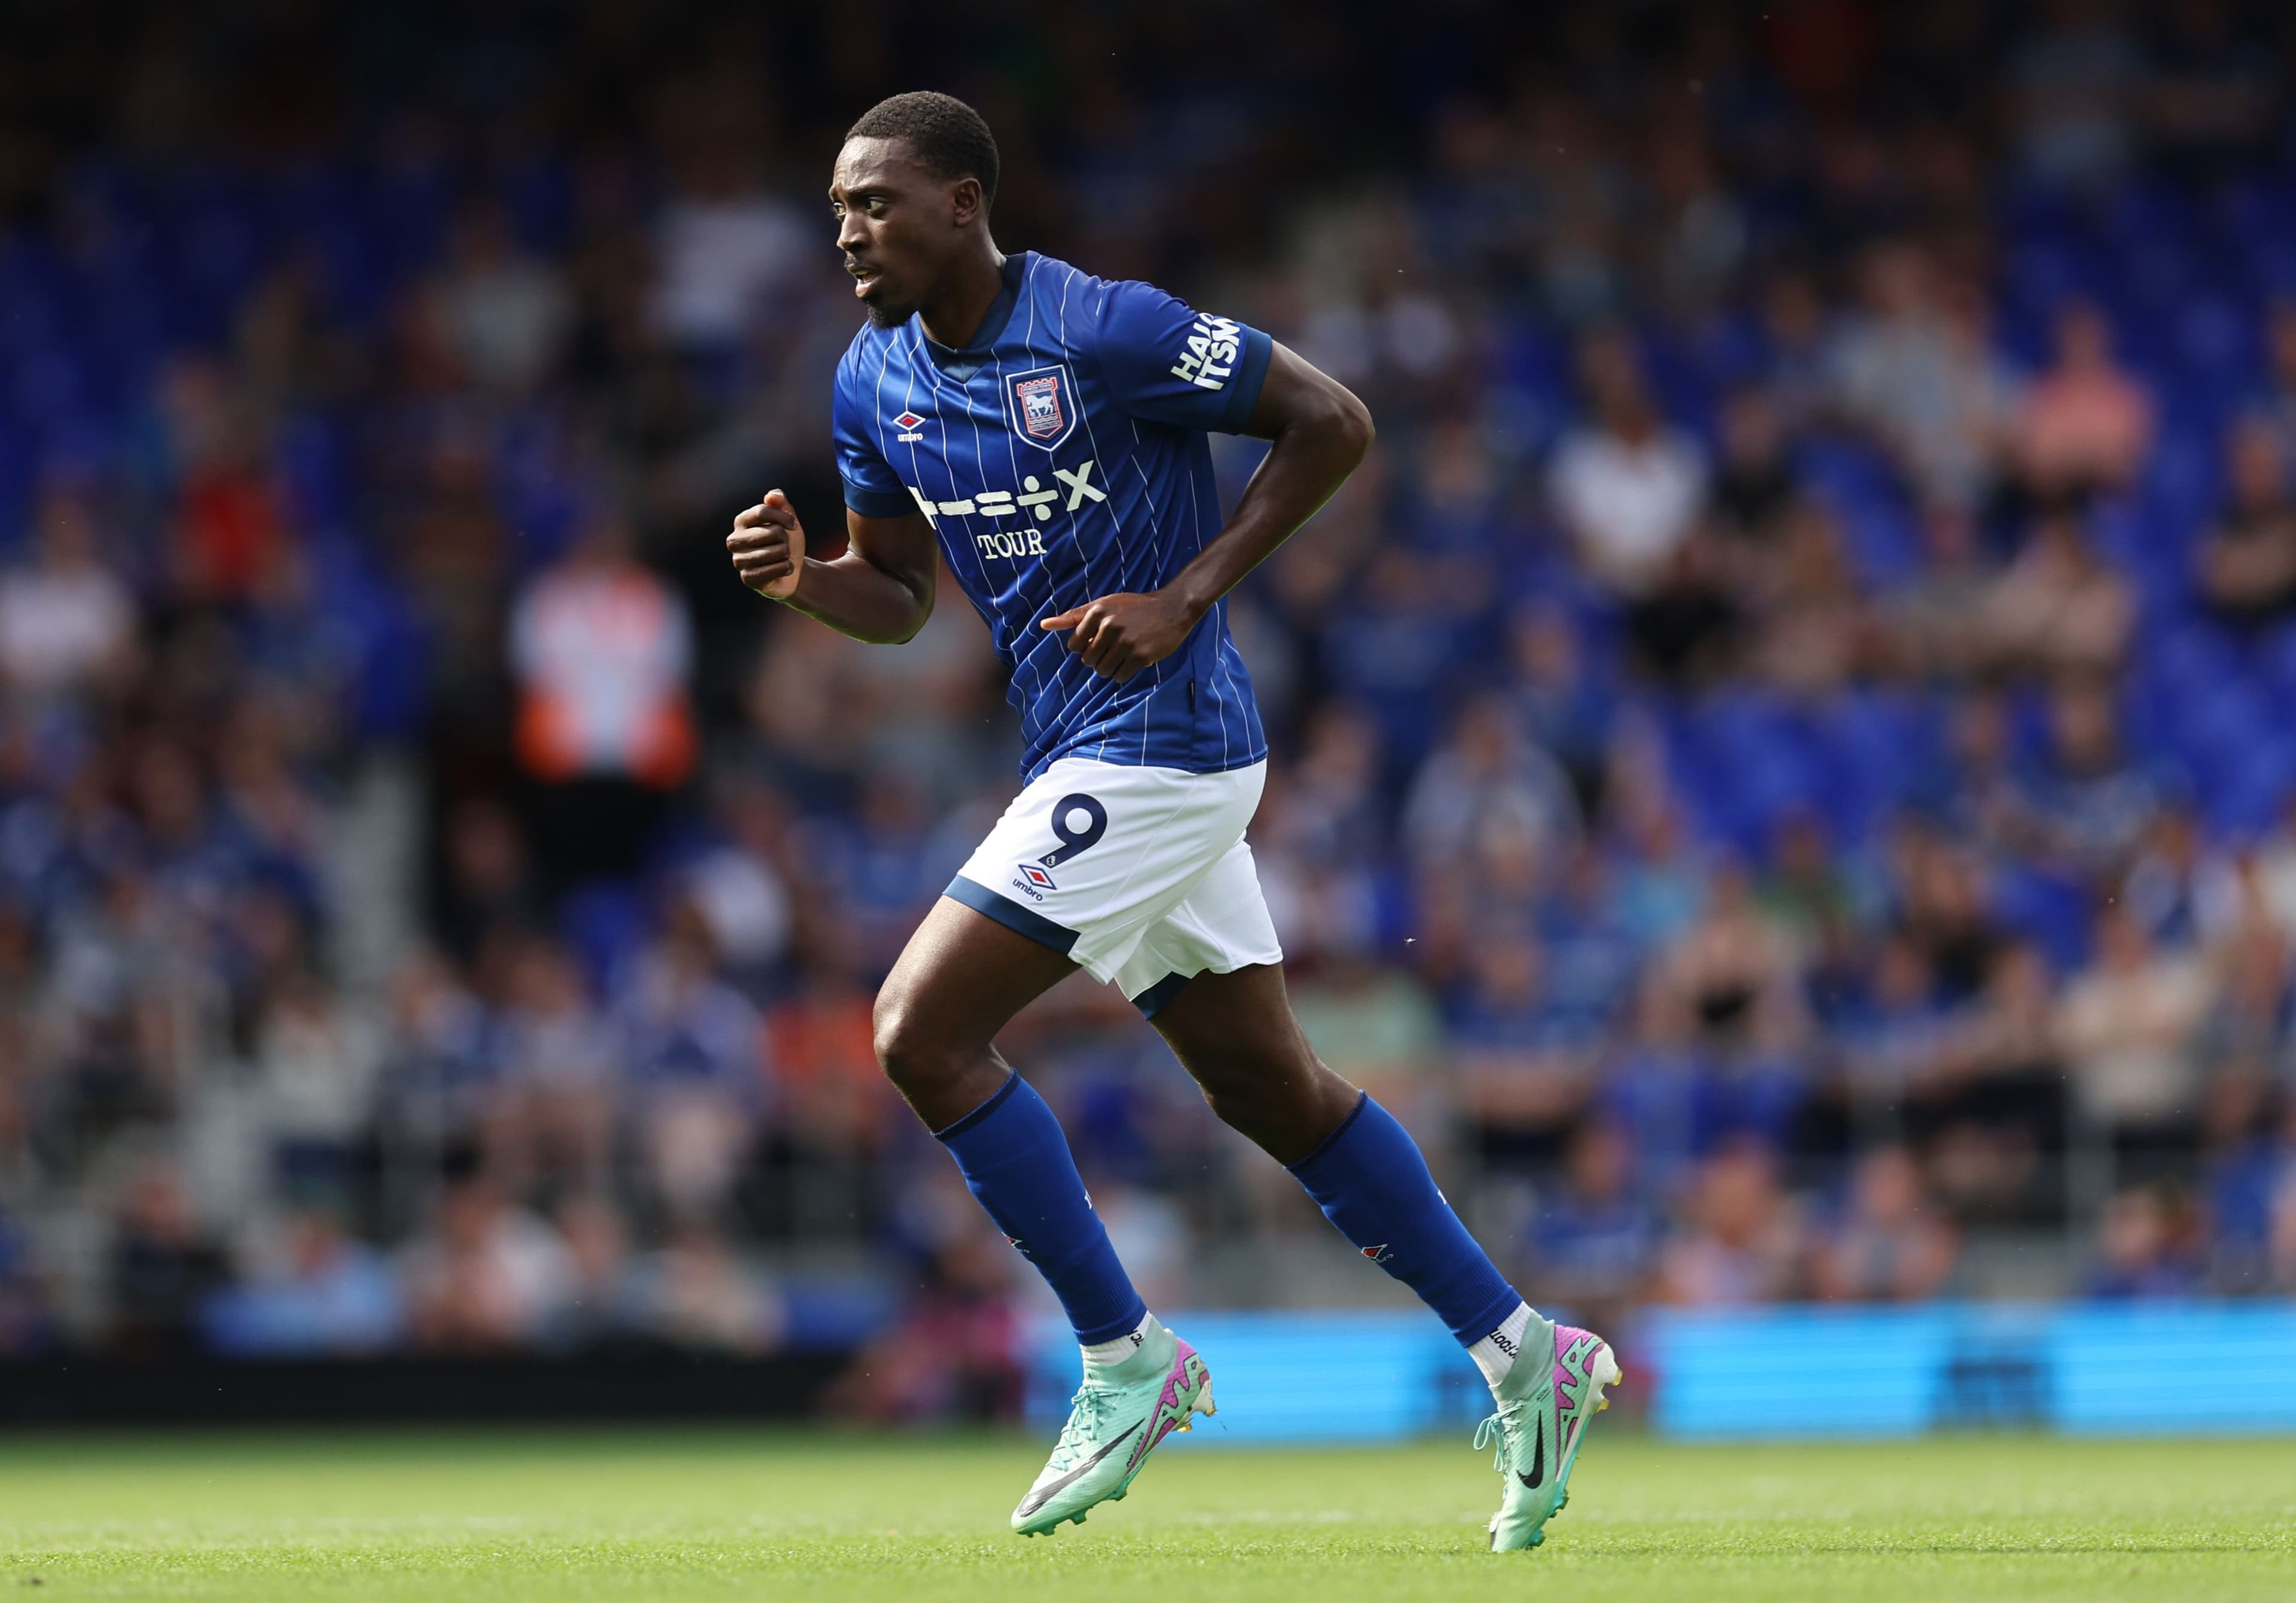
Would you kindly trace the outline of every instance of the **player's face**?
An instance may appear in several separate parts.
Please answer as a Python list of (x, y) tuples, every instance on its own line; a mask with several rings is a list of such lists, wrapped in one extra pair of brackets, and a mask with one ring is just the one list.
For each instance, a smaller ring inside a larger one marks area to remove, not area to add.
[(966, 202), (979, 192), (977, 184), (939, 179), (916, 161), (902, 141), (860, 137), (846, 143), (834, 167), (830, 199), (840, 225), (838, 241), (871, 321), (882, 328), (902, 323), (925, 303), (962, 242), (976, 209)]

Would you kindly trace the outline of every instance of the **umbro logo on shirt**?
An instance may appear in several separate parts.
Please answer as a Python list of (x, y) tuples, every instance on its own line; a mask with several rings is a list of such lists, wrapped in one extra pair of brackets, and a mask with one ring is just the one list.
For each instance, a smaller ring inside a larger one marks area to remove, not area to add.
[(902, 432), (897, 436), (897, 439), (905, 443), (922, 440), (921, 426), (927, 420), (913, 411), (905, 411), (892, 421)]

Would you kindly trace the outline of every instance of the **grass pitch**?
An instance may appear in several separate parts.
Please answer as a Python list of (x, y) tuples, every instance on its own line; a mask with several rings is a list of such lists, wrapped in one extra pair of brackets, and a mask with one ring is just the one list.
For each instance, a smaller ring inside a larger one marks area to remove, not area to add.
[(1008, 1508), (1040, 1462), (1042, 1444), (1007, 1438), (890, 1439), (739, 1432), (0, 1438), (0, 1591), (44, 1598), (635, 1599), (736, 1598), (1193, 1603), (1542, 1596), (1578, 1599), (2284, 1599), (2296, 1594), (2296, 1441), (2070, 1443), (2013, 1437), (1853, 1446), (1683, 1447), (1598, 1428), (1575, 1472), (1570, 1507), (1536, 1553), (1493, 1557), (1481, 1548), (1497, 1479), (1464, 1442), (1389, 1450), (1160, 1452), (1128, 1500), (1048, 1540), (1006, 1534)]

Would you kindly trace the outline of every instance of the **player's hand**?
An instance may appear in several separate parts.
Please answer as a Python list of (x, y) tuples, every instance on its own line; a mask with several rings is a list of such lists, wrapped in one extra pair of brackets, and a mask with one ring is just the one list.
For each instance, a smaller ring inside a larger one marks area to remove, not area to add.
[(806, 536), (788, 498), (778, 489), (768, 491), (760, 503), (739, 513), (726, 544), (742, 584), (767, 598), (783, 601), (794, 593), (803, 573)]
[(1177, 650), (1199, 621), (1199, 614), (1165, 592), (1112, 593), (1041, 621), (1039, 627), (1047, 632), (1068, 632), (1068, 647), (1098, 674), (1120, 682)]

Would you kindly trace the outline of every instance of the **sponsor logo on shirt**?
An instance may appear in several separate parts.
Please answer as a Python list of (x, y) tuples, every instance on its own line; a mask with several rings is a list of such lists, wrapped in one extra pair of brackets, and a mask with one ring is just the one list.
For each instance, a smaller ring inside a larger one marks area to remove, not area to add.
[(968, 497), (947, 501), (930, 500), (914, 486), (908, 487), (913, 498), (936, 530), (941, 517), (959, 517), (1017, 520), (1008, 527), (993, 521), (988, 530), (971, 534), (977, 552), (985, 560), (1045, 555), (1042, 529), (1025, 521), (1029, 518), (1040, 526), (1050, 522), (1057, 507), (1070, 511), (1107, 500), (1107, 493), (1092, 482), (1096, 462), (1088, 458), (1075, 469), (1052, 469), (1052, 473), (1060, 488), (1046, 488), (1038, 475), (1024, 475), (1019, 493), (1000, 489), (983, 490)]
[(1185, 349), (1179, 360), (1169, 371), (1174, 376), (1200, 388), (1215, 391), (1224, 388), (1232, 376), (1242, 348), (1242, 330), (1234, 320), (1199, 313), (1185, 340)]

